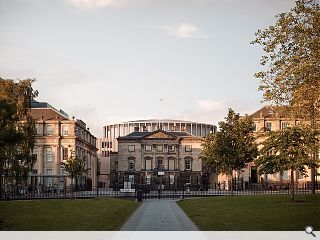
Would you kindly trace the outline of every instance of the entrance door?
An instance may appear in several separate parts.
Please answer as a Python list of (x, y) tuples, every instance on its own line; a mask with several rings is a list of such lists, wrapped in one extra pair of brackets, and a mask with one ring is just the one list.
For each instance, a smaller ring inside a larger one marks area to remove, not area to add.
[(256, 167), (251, 167), (251, 183), (257, 183), (258, 182), (257, 175), (257, 171)]

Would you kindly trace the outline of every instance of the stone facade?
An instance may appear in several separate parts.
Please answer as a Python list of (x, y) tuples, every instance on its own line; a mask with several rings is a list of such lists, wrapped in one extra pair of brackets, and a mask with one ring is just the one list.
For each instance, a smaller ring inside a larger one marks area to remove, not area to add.
[(37, 182), (32, 184), (38, 184), (40, 183), (46, 185), (58, 184), (60, 177), (66, 176), (66, 173), (60, 163), (71, 155), (72, 151), (77, 156), (81, 158), (86, 158), (86, 166), (89, 170), (82, 179), (78, 180), (77, 184), (88, 189), (97, 185), (97, 168), (96, 139), (90, 132), (85, 123), (81, 120), (67, 117), (69, 116), (61, 110), (59, 111), (47, 103), (34, 102), (30, 111), (30, 114), (36, 122), (36, 143), (34, 153), (36, 156), (37, 160), (33, 168), (32, 175)]
[[(286, 114), (284, 107), (274, 106), (265, 106), (250, 115), (252, 118), (255, 128), (254, 133), (253, 133), (256, 139), (256, 143), (258, 144), (258, 149), (262, 149), (262, 143), (266, 138), (266, 131), (268, 130), (275, 131), (299, 124), (304, 123), (301, 119), (295, 119)], [(237, 179), (238, 182), (247, 182), (251, 184), (266, 182), (271, 183), (274, 185), (287, 184), (290, 180), (290, 171), (285, 171), (282, 176), (280, 173), (270, 174), (265, 174), (259, 175), (258, 170), (253, 161), (240, 173), (234, 172), (233, 176)], [(310, 183), (311, 179), (311, 171), (309, 168), (307, 171), (308, 176), (306, 177), (302, 176), (298, 171), (294, 172), (296, 181), (298, 186), (303, 187), (305, 183)], [(228, 188), (229, 182), (229, 178), (225, 175), (220, 175), (217, 177), (217, 181), (221, 184), (227, 186), (224, 188)], [(320, 175), (320, 170), (318, 167), (317, 171)]]
[(203, 138), (194, 136), (185, 132), (167, 132), (162, 130), (158, 130), (153, 132), (134, 132), (126, 136), (118, 138), (118, 154), (114, 154), (111, 164), (116, 169), (110, 169), (117, 173), (112, 180), (112, 185), (120, 184), (121, 185), (125, 182), (130, 182), (133, 184), (145, 184), (155, 187), (163, 184), (165, 189), (174, 188), (179, 188), (183, 185), (194, 185), (199, 186), (203, 185), (202, 176), (202, 162), (199, 156), (202, 148), (201, 145)]
[[(288, 126), (292, 126), (300, 124), (305, 124), (306, 122), (300, 119), (291, 117), (287, 112), (286, 114), (285, 108), (278, 106), (265, 106), (251, 115), (255, 126), (255, 130), (254, 134), (256, 138), (256, 141), (258, 145), (258, 148), (262, 148), (262, 142), (266, 139), (265, 132), (268, 130), (275, 131), (287, 128)], [(264, 174), (259, 177), (258, 181), (263, 181), (278, 182), (285, 182), (283, 183), (289, 182), (291, 176), (290, 171), (285, 171), (283, 175), (279, 173), (271, 174)], [(298, 171), (294, 172), (296, 181), (297, 181), (298, 185), (302, 185), (307, 182), (311, 182), (311, 170), (307, 168), (307, 177), (302, 176)], [(316, 172), (320, 173), (320, 169), (318, 167)], [(254, 164), (252, 167), (255, 168)]]

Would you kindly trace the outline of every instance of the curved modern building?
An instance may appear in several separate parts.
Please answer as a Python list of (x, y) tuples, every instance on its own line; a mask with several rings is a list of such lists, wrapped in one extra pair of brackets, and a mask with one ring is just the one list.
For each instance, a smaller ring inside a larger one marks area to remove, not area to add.
[(198, 137), (204, 137), (211, 133), (216, 131), (216, 126), (209, 124), (202, 123), (189, 121), (180, 120), (160, 119), (150, 119), (148, 120), (138, 120), (119, 123), (117, 124), (107, 125), (103, 127), (103, 136), (104, 140), (99, 148), (105, 151), (106, 154), (112, 152), (117, 152), (118, 150), (117, 138), (120, 137), (125, 136), (133, 132), (141, 132), (146, 131), (151, 132), (160, 129), (166, 131), (171, 131), (186, 132)]

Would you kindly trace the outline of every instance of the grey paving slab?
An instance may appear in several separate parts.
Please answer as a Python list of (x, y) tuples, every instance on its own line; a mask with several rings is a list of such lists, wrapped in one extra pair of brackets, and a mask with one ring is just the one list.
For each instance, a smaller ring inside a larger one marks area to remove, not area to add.
[(121, 231), (198, 231), (197, 227), (193, 223), (186, 215), (177, 204), (175, 200), (160, 199), (162, 200), (145, 200), (142, 204), (134, 213), (124, 225), (121, 229)]

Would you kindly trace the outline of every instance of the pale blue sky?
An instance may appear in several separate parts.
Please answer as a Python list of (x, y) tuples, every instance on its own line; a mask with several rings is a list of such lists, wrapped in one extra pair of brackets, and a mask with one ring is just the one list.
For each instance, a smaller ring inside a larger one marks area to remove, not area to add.
[(229, 106), (242, 114), (254, 112), (264, 104), (260, 104), (262, 93), (257, 91), (258, 81), (252, 75), (261, 68), (258, 62), (262, 53), (261, 47), (250, 44), (254, 37), (254, 32), (273, 24), (275, 20), (274, 15), (289, 10), (295, 3), (291, 0), (147, 0), (0, 0), (0, 76), (4, 78), (37, 78), (35, 87), (40, 93), (38, 101), (46, 101), (68, 113), (84, 120), (96, 136), (102, 136), (102, 126), (108, 123), (131, 120), (154, 118), (169, 118), (196, 121), (216, 124), (225, 117)]

